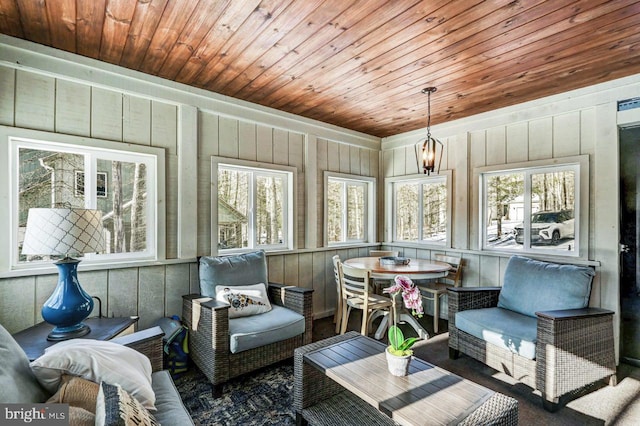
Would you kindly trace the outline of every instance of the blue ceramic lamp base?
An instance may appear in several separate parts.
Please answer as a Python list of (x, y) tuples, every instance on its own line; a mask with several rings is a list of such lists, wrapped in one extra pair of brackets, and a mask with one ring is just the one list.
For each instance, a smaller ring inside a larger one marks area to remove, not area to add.
[(60, 341), (83, 336), (90, 332), (90, 328), (82, 322), (92, 312), (94, 304), (92, 299), (81, 287), (77, 277), (77, 268), (80, 260), (67, 257), (55, 263), (58, 269), (59, 275), (58, 283), (52, 294), (42, 307), (42, 316), (45, 321), (55, 326), (46, 339), (50, 341)]

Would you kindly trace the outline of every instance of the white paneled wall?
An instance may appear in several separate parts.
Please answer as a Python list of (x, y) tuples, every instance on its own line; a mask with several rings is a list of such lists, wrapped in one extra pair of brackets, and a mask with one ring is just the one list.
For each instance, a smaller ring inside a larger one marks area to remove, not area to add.
[[(319, 137), (315, 134), (283, 127), (282, 121), (274, 117), (274, 125), (254, 120), (255, 112), (241, 117), (199, 106), (195, 106), (194, 129), (184, 128), (180, 120), (180, 104), (111, 87), (0, 64), (0, 125), (163, 148), (165, 153), (166, 205), (166, 227), (164, 231), (166, 260), (153, 265), (81, 271), (78, 277), (88, 293), (101, 299), (103, 314), (108, 316), (139, 315), (141, 328), (150, 325), (162, 316), (180, 314), (182, 295), (198, 291), (197, 264), (194, 258), (178, 259), (180, 239), (191, 239), (198, 255), (211, 254), (211, 157), (216, 156), (290, 166), (297, 169), (297, 221), (296, 242), (298, 249), (305, 249), (306, 229), (312, 229), (321, 247), (323, 200), (322, 179), (318, 179), (318, 189), (307, 190), (306, 177), (308, 168), (321, 176), (323, 169), (377, 177), (379, 150)], [(315, 289), (314, 308), (316, 315), (331, 315), (336, 299), (330, 260), (335, 251), (318, 248), (318, 252), (306, 251), (268, 256), (271, 280)], [(10, 273), (0, 280), (0, 322), (13, 333), (41, 321), (40, 307), (56, 285), (57, 274), (25, 276)], [(179, 227), (179, 210), (183, 204), (196, 207), (197, 226)], [(181, 181), (181, 167), (196, 170), (195, 189), (183, 188), (187, 181)], [(180, 148), (181, 134), (191, 134), (197, 141), (197, 150)], [(317, 210), (315, 225), (307, 224), (307, 205)], [(308, 156), (309, 136), (319, 143), (311, 145), (323, 165), (316, 164), (315, 156)], [(192, 229), (193, 235), (179, 235), (179, 229)], [(180, 152), (188, 156), (197, 151), (192, 158), (180, 158)], [(368, 138), (369, 144), (377, 138)]]

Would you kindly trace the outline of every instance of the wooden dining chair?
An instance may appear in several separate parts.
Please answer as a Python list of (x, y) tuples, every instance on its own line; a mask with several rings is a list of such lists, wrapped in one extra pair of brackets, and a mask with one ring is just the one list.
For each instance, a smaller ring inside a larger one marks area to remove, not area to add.
[(434, 333), (438, 333), (438, 328), (440, 305), (440, 297), (447, 295), (447, 288), (452, 287), (459, 287), (461, 283), (463, 265), (463, 261), (461, 257), (450, 256), (442, 254), (436, 254), (433, 260), (448, 263), (451, 267), (447, 275), (432, 282), (421, 283), (417, 285), (422, 294), (423, 298), (434, 302), (434, 317), (433, 321)]
[(338, 268), (342, 290), (342, 307), (341, 330), (340, 334), (345, 334), (351, 309), (358, 309), (362, 310), (362, 315), (361, 334), (367, 336), (374, 314), (379, 311), (386, 311), (386, 315), (391, 315), (392, 300), (390, 298), (372, 293), (369, 288), (370, 284), (371, 274), (369, 270), (354, 268), (344, 264), (340, 263)]
[[(375, 294), (382, 294), (382, 288), (391, 284), (389, 279), (377, 277), (375, 273), (372, 273), (371, 277), (372, 279), (372, 284)], [(399, 255), (399, 251), (395, 250), (373, 250), (373, 249), (369, 251), (370, 257), (396, 257)]]
[(335, 333), (339, 334), (341, 329), (342, 309), (342, 299), (341, 280), (340, 273), (341, 263), (339, 255), (334, 255), (332, 258), (334, 270), (334, 276), (336, 287), (336, 292), (337, 296), (336, 305), (333, 322), (335, 323)]

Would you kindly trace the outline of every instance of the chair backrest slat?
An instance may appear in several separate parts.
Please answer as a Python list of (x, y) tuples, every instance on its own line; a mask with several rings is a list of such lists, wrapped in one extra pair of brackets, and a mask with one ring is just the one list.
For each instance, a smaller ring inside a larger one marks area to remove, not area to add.
[(342, 264), (342, 273), (343, 295), (345, 297), (351, 297), (358, 296), (367, 297), (369, 292), (370, 271), (358, 268), (354, 268), (344, 264)]
[(334, 269), (334, 277), (336, 285), (337, 297), (340, 298), (342, 297), (342, 292), (341, 287), (342, 289), (341, 278), (341, 265), (342, 267), (341, 261), (339, 255), (334, 255), (332, 258)]
[(447, 276), (440, 279), (437, 281), (445, 283), (450, 284), (456, 287), (460, 287), (461, 283), (463, 264), (462, 258), (438, 253), (439, 254), (435, 254), (435, 260), (438, 261), (448, 263), (452, 268), (449, 272)]

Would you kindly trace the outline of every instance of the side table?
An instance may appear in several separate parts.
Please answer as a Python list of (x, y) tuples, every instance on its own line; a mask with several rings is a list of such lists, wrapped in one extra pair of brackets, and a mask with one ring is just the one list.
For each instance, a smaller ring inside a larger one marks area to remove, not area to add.
[[(107, 340), (133, 333), (134, 329), (139, 317), (134, 316), (130, 317), (91, 317), (82, 321), (90, 327), (90, 332), (79, 338), (86, 339)], [(46, 338), (54, 326), (45, 322), (41, 322), (31, 327), (14, 334), (13, 337), (26, 353), (31, 362), (41, 356), (47, 348), (59, 342), (49, 341)]]

